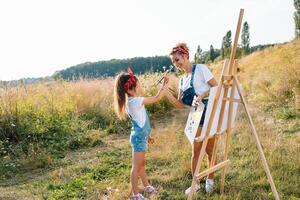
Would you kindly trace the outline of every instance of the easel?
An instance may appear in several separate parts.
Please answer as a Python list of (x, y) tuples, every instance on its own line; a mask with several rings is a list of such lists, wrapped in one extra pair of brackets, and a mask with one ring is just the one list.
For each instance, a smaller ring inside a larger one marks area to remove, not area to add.
[[(274, 196), (276, 200), (279, 200), (279, 196), (269, 169), (261, 144), (256, 131), (245, 100), (241, 85), (237, 77), (237, 67), (238, 63), (235, 57), (239, 35), (244, 11), (242, 8), (240, 11), (234, 42), (231, 53), (229, 63), (225, 60), (217, 89), (216, 95), (213, 101), (213, 105), (211, 114), (208, 120), (207, 128), (199, 156), (196, 168), (194, 173), (191, 187), (191, 191), (188, 196), (188, 200), (191, 200), (195, 190), (196, 181), (201, 178), (217, 170), (222, 169), (221, 180), (221, 194), (225, 193), (224, 192), (224, 188), (226, 168), (230, 163), (230, 160), (228, 160), (229, 144), (231, 136), (232, 128), (232, 123), (233, 103), (241, 100), (242, 105), (245, 109), (247, 117), (251, 126), (252, 135), (254, 139), (259, 152), (260, 157), (269, 182)], [(208, 141), (210, 132), (212, 125), (213, 120), (215, 115), (222, 89), (224, 90), (222, 98), (221, 108), (218, 123), (217, 129), (217, 133), (214, 137), (216, 138), (213, 150), (211, 162), (208, 168), (200, 173), (199, 172), (202, 161), (204, 156)], [(222, 123), (223, 122), (225, 105), (227, 101), (229, 101), (228, 122), (225, 138), (224, 155), (224, 161), (221, 162), (215, 165), (217, 148), (217, 143), (220, 135)], [(235, 94), (236, 88), (240, 97), (240, 100), (235, 99)], [(231, 87), (230, 99), (228, 96), (228, 92)]]

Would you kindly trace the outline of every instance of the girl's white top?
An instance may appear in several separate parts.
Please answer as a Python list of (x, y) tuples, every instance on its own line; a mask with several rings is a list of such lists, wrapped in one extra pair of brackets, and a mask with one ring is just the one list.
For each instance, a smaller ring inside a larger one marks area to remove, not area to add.
[(131, 118), (142, 128), (145, 124), (146, 118), (146, 111), (145, 107), (143, 103), (144, 97), (128, 97), (128, 100), (126, 106), (126, 110), (129, 115), (130, 113)]

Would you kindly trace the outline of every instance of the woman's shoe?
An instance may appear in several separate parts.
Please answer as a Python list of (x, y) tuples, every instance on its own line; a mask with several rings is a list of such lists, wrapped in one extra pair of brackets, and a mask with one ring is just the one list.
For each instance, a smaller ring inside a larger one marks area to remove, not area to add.
[(213, 187), (214, 181), (211, 179), (206, 179), (206, 183), (205, 187), (206, 193), (211, 193), (213, 191)]
[[(185, 194), (188, 195), (191, 191), (191, 187), (189, 187), (189, 188), (185, 190)], [(195, 187), (195, 191), (198, 191), (200, 189), (200, 185), (198, 184), (196, 184)]]

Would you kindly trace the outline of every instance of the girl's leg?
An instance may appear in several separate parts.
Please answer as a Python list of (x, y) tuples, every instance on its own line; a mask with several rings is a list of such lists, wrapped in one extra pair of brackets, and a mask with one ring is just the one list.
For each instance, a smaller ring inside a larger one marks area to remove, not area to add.
[(138, 189), (137, 187), (138, 183), (139, 173), (143, 164), (144, 160), (144, 158), (145, 152), (133, 152), (132, 162), (131, 179), (131, 184), (132, 190), (134, 194), (138, 194)]
[(140, 177), (142, 181), (144, 187), (148, 186), (149, 184), (147, 177), (147, 175), (145, 171), (145, 158), (144, 160), (141, 167), (139, 174)]

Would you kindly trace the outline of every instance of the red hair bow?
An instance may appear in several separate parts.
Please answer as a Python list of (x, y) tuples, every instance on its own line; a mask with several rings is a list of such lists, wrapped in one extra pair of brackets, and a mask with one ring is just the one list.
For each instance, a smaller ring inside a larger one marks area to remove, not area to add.
[(130, 76), (130, 77), (126, 82), (124, 85), (124, 88), (126, 91), (130, 89), (130, 88), (136, 81), (136, 80), (132, 71), (129, 66), (127, 70), (127, 71)]

